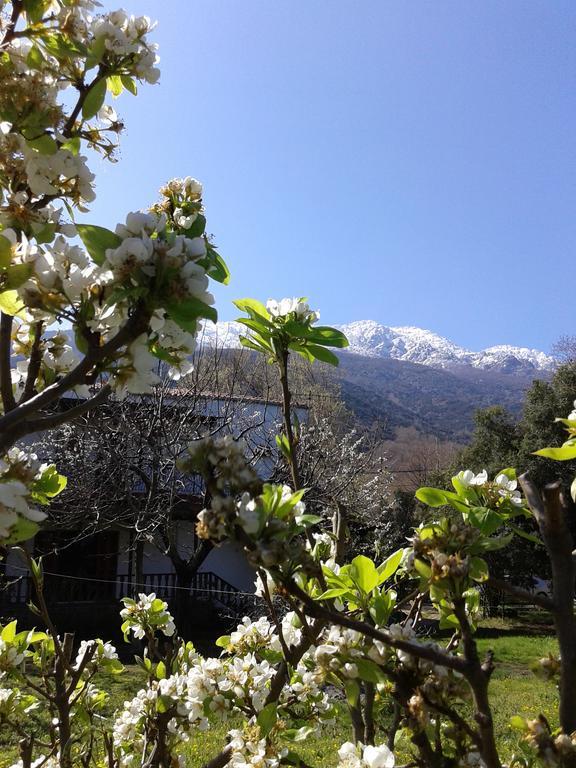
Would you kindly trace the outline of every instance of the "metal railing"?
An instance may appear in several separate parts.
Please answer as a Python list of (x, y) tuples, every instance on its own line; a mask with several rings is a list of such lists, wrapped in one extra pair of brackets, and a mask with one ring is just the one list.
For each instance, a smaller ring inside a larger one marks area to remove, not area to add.
[[(170, 601), (183, 589), (192, 597), (209, 601), (233, 609), (239, 608), (248, 596), (213, 572), (197, 572), (188, 587), (180, 586), (175, 573), (159, 573), (143, 574), (137, 583), (129, 574), (121, 574), (112, 579), (83, 578), (78, 576), (46, 573), (44, 579), (44, 591), (47, 604), (96, 603), (113, 603), (126, 596), (134, 596), (141, 592), (148, 593), (154, 592), (160, 598)], [(0, 577), (0, 608), (5, 610), (12, 606), (23, 605), (29, 602), (33, 596), (31, 577), (27, 573), (20, 576), (5, 576), (3, 573)]]

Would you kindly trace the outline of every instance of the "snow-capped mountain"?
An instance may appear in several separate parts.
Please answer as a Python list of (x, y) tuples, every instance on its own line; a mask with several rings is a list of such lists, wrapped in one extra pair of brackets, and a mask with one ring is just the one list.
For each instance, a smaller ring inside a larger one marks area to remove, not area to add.
[[(439, 335), (427, 330), (415, 327), (389, 327), (370, 320), (364, 320), (336, 326), (345, 333), (350, 343), (346, 352), (367, 357), (400, 360), (442, 369), (451, 369), (467, 366), (482, 370), (489, 370), (512, 373), (553, 370), (555, 359), (538, 350), (508, 345), (498, 345), (476, 352), (464, 348)], [(215, 326), (206, 322), (204, 333), (204, 342), (216, 342), (225, 347), (239, 347), (239, 334), (245, 333), (246, 329), (234, 322), (220, 322)]]
[(498, 345), (476, 352), (468, 350), (433, 332), (415, 327), (388, 327), (371, 320), (354, 322), (338, 326), (347, 336), (350, 343), (349, 352), (366, 356), (397, 359), (431, 366), (437, 368), (450, 368), (461, 365), (467, 365), (480, 369), (502, 370), (511, 372), (520, 369), (551, 370), (556, 363), (553, 358), (538, 350), (508, 345)]

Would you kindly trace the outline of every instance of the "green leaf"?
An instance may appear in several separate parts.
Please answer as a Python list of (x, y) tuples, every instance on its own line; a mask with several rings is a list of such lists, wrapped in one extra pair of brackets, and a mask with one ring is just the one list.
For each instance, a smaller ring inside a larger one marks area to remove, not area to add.
[(339, 588), (334, 588), (326, 590), (325, 592), (318, 597), (318, 600), (326, 600), (338, 598), (346, 595), (352, 598), (353, 596), (349, 589), (344, 587)]
[(499, 513), (491, 509), (483, 507), (474, 507), (469, 510), (467, 514), (468, 522), (478, 529), (486, 536), (491, 536), (504, 522), (504, 517)]
[(563, 446), (554, 448), (555, 447), (545, 448), (534, 452), (534, 455), (536, 455), (558, 461), (564, 461), (576, 459), (576, 442), (572, 443), (563, 444)]
[(5, 269), (10, 266), (12, 257), (12, 244), (10, 240), (4, 236), (0, 234), (0, 269)]
[(474, 581), (483, 582), (489, 578), (489, 572), (487, 562), (479, 557), (471, 557), (469, 575)]
[(508, 525), (515, 534), (524, 539), (538, 545), (543, 546), (543, 542), (537, 535), (531, 534), (514, 525), (513, 525), (508, 522)]
[(16, 619), (5, 626), (2, 630), (0, 634), (1, 639), (7, 643), (9, 643), (13, 641), (16, 635), (17, 623)]
[(190, 332), (195, 332), (197, 327), (197, 322), (201, 317), (217, 323), (217, 310), (194, 297), (189, 297), (181, 301), (169, 301), (165, 302), (165, 307), (171, 318), (182, 328)]
[(277, 707), (276, 703), (269, 703), (257, 714), (257, 722), (260, 728), (262, 738), (264, 738), (268, 735), (276, 723), (277, 721)]
[(305, 346), (303, 342), (299, 341), (293, 341), (288, 344), (288, 348), (296, 352), (306, 359), (307, 361), (312, 363), (315, 359), (313, 354), (309, 351), (308, 346)]
[(259, 318), (254, 318), (239, 318), (237, 322), (245, 326), (251, 330), (257, 333), (267, 340), (270, 338), (270, 324), (266, 322)]
[(352, 560), (350, 574), (354, 581), (364, 593), (368, 594), (379, 584), (379, 574), (372, 560), (363, 555), (359, 555)]
[(265, 344), (263, 339), (261, 344), (253, 337), (239, 336), (239, 340), (242, 346), (257, 351), (261, 353), (264, 352), (268, 354), (272, 352), (271, 347)]
[(5, 272), (5, 279), (4, 286), (9, 289), (14, 289), (18, 288), (26, 282), (31, 277), (33, 270), (32, 265), (28, 263), (22, 264), (14, 264), (7, 268)]
[(95, 39), (87, 53), (86, 62), (86, 71), (88, 71), (100, 62), (106, 50), (106, 38), (104, 35)]
[(58, 150), (58, 145), (54, 138), (46, 133), (42, 135), (26, 142), (28, 146), (42, 155), (54, 155)]
[(112, 94), (116, 98), (120, 96), (124, 88), (123, 82), (121, 77), (117, 75), (110, 75), (106, 80), (107, 88)]
[(290, 461), (291, 455), (291, 450), (290, 443), (286, 435), (282, 434), (283, 435), (276, 435), (275, 440), (278, 448), (282, 454)]
[(439, 629), (447, 629), (460, 628), (459, 622), (455, 614), (449, 610), (445, 609), (441, 611), (439, 625)]
[(41, 229), (35, 233), (34, 238), (38, 244), (42, 244), (51, 242), (54, 238), (56, 230), (56, 224), (47, 224)]
[(447, 492), (435, 488), (427, 487), (422, 487), (417, 490), (415, 495), (418, 500), (431, 507), (438, 507), (446, 505), (449, 503), (447, 499)]
[(106, 97), (107, 83), (106, 79), (100, 79), (91, 86), (82, 106), (82, 114), (84, 119), (88, 120), (95, 116), (103, 105)]
[(344, 686), (346, 697), (347, 702), (349, 706), (353, 708), (357, 705), (360, 693), (360, 688), (358, 683), (355, 680), (349, 679), (344, 681)]
[(59, 59), (68, 59), (72, 57), (86, 56), (88, 50), (86, 46), (78, 41), (74, 41), (62, 34), (46, 34), (42, 36), (42, 41), (49, 53)]
[(178, 357), (167, 350), (161, 346), (157, 343), (149, 344), (149, 350), (152, 355), (159, 359), (172, 365), (176, 365), (180, 362)]
[(354, 585), (351, 579), (348, 577), (346, 569), (349, 566), (343, 566), (339, 574), (335, 574), (335, 572), (326, 566), (322, 566), (322, 571), (327, 583), (339, 587), (345, 587), (348, 589), (352, 589)]
[(377, 684), (386, 680), (386, 678), (380, 667), (373, 661), (366, 659), (354, 659), (354, 662), (357, 666), (360, 678), (371, 683)]
[(310, 327), (308, 323), (305, 323), (298, 320), (289, 320), (283, 324), (283, 329), (287, 334), (296, 339), (307, 340), (310, 333)]
[(311, 514), (302, 514), (304, 515), (299, 515), (298, 519), (300, 524), (306, 527), (309, 527), (313, 525), (317, 525), (319, 523), (324, 519), (320, 516)]
[(23, 517), (19, 517), (17, 522), (12, 526), (10, 534), (7, 538), (2, 540), (2, 545), (7, 546), (19, 543), (33, 538), (39, 529), (39, 525)]
[(224, 259), (215, 250), (210, 248), (209, 250), (211, 262), (206, 269), (208, 276), (220, 283), (225, 285), (229, 284), (231, 275), (228, 267)]
[(396, 601), (396, 594), (392, 589), (391, 591), (378, 594), (371, 600), (370, 609), (370, 613), (376, 624), (381, 626), (386, 624), (395, 605)]
[(505, 548), (512, 540), (515, 534), (511, 533), (503, 536), (484, 538), (475, 544), (474, 549), (483, 552), (494, 551)]
[(156, 705), (157, 712), (162, 713), (167, 712), (173, 705), (173, 701), (171, 697), (167, 695), (160, 695), (157, 700)]
[(155, 674), (156, 678), (160, 680), (160, 679), (164, 679), (166, 676), (166, 666), (164, 662), (163, 661), (159, 661), (156, 667)]
[(44, 558), (40, 557), (36, 560), (32, 559), (30, 562), (30, 569), (35, 581), (41, 583), (43, 579), (43, 559)]
[(122, 242), (122, 240), (119, 236), (107, 229), (96, 225), (81, 224), (77, 224), (76, 227), (78, 233), (91, 258), (98, 266), (102, 266), (105, 260), (105, 253), (107, 249), (117, 249)]
[(30, 48), (27, 57), (27, 64), (30, 69), (42, 69), (44, 62), (44, 57), (38, 46), (34, 45)]
[(85, 355), (88, 351), (89, 347), (88, 341), (85, 336), (83, 332), (83, 328), (80, 324), (76, 324), (73, 326), (75, 342), (79, 352)]
[(215, 643), (216, 646), (225, 649), (229, 646), (231, 638), (230, 635), (225, 635), (218, 638)]
[[(192, 224), (184, 233), (187, 238), (192, 239), (202, 236), (204, 234), (206, 226), (206, 220), (205, 216), (201, 214), (198, 214)], [(209, 258), (212, 254), (216, 253), (214, 249), (210, 248), (208, 243), (205, 240), (207, 247), (207, 257)]]
[(576, 428), (576, 420), (567, 419), (558, 417), (556, 417), (554, 421), (557, 423), (560, 423), (564, 424), (567, 428), (571, 429)]
[(381, 584), (393, 575), (397, 570), (402, 560), (404, 549), (399, 549), (391, 555), (378, 567), (379, 577), (379, 584)]
[(106, 660), (106, 671), (110, 672), (114, 674), (119, 674), (124, 671), (124, 667), (122, 663), (121, 663), (119, 659)]
[(121, 80), (123, 85), (125, 89), (133, 95), (137, 95), (137, 86), (133, 78), (126, 75), (121, 75)]
[(316, 344), (324, 346), (330, 346), (340, 348), (344, 348), (350, 346), (347, 337), (340, 331), (330, 327), (316, 326), (312, 326), (306, 336), (308, 340)]
[(268, 321), (270, 320), (270, 316), (265, 306), (260, 302), (254, 299), (247, 298), (243, 299), (239, 299), (232, 302), (239, 310), (247, 312), (251, 317), (258, 316)]
[(80, 137), (74, 136), (69, 139), (62, 145), (62, 149), (66, 149), (71, 152), (74, 156), (78, 155), (81, 147), (81, 142)]
[(305, 349), (316, 359), (334, 366), (337, 367), (339, 364), (339, 358), (335, 354), (321, 346), (307, 343)]
[(55, 466), (51, 465), (45, 469), (41, 476), (32, 482), (30, 486), (31, 493), (33, 498), (40, 503), (45, 504), (64, 490), (67, 484), (67, 478), (59, 474)]
[(429, 565), (424, 561), (418, 558), (414, 559), (414, 567), (417, 572), (425, 579), (430, 579), (431, 575), (431, 569)]
[(48, 4), (46, 0), (23, 0), (22, 5), (23, 10), (26, 12), (29, 22), (33, 24), (40, 22), (47, 8)]

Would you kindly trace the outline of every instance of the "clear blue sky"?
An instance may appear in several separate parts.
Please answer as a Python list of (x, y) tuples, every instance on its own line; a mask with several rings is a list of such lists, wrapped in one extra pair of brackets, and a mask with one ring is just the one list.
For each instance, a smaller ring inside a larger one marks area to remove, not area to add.
[(434, 330), (472, 349), (504, 342), (548, 349), (561, 333), (576, 333), (574, 302), (576, 227), (576, 3), (572, 0), (447, 0), (410, 2), (367, 0), (124, 0), (125, 9), (157, 19), (162, 75), (159, 86), (142, 87), (136, 99), (126, 94), (114, 105), (127, 124), (119, 164), (98, 170), (98, 198), (86, 220), (111, 226), (128, 211), (154, 202), (157, 188), (169, 177), (191, 175), (203, 180), (209, 228), (233, 272), (231, 287), (216, 292), (221, 319), (236, 317), (230, 300), (247, 295), (261, 298), (306, 294), (328, 324), (370, 318), (389, 325), (416, 325)]

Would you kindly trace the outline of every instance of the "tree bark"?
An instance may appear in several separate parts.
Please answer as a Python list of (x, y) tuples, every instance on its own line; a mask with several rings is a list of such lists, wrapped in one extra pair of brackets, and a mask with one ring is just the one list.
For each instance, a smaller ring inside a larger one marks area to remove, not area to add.
[(574, 614), (574, 598), (575, 566), (572, 552), (574, 544), (566, 522), (559, 483), (550, 484), (545, 487), (542, 496), (526, 475), (520, 476), (520, 482), (537, 523), (551, 561), (553, 590), (554, 618), (561, 658), (559, 720), (564, 732), (569, 734), (576, 730), (576, 622)]

